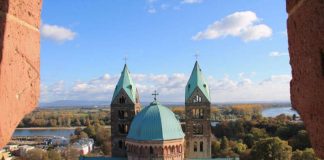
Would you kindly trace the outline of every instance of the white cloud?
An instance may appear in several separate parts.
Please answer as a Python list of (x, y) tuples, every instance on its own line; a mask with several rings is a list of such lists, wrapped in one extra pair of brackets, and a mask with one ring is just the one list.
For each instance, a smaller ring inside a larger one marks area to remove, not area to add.
[[(219, 79), (212, 77), (213, 76), (208, 77), (208, 81), (212, 99), (213, 102), (233, 102), (266, 101), (288, 101), (290, 96), (289, 91), (289, 82), (292, 76), (288, 75), (274, 75), (261, 81), (254, 81), (250, 78), (256, 73), (243, 73), (239, 75), (239, 80), (234, 80), (226, 75), (223, 78)], [(88, 81), (80, 81), (74, 82), (71, 86), (67, 86), (63, 81), (60, 81), (51, 85), (41, 85), (41, 101), (44, 102), (59, 100), (103, 100), (110, 101), (116, 84), (119, 78), (119, 75), (112, 75), (106, 74), (102, 76)], [(170, 75), (166, 74), (132, 74), (133, 80), (134, 80), (139, 91), (140, 97), (142, 102), (148, 102), (152, 100), (152, 92), (157, 89), (160, 94), (159, 99), (162, 102), (184, 102), (184, 89), (188, 79), (190, 76), (182, 73), (175, 73)]]
[(157, 10), (155, 8), (151, 7), (147, 10), (148, 13), (153, 14), (157, 12)]
[(244, 41), (251, 41), (269, 37), (272, 35), (272, 29), (268, 26), (264, 24), (259, 24), (261, 20), (257, 17), (256, 13), (255, 13), (251, 11), (244, 11), (242, 12), (236, 12), (227, 16), (224, 18), (220, 20), (215, 22), (207, 27), (208, 28), (203, 31), (199, 32), (194, 36), (191, 38), (194, 40), (213, 39), (217, 39), (223, 37), (231, 36), (235, 37), (239, 37)]
[(190, 4), (200, 3), (204, 1), (202, 0), (182, 0), (181, 3)]
[(290, 55), (288, 53), (284, 52), (273, 51), (269, 53), (270, 58), (271, 57), (275, 57), (286, 56)]
[(41, 30), (41, 35), (45, 38), (46, 38), (59, 42), (70, 41), (74, 39), (76, 35), (76, 33), (71, 30), (67, 28), (65, 28), (61, 26), (46, 24), (42, 24), (41, 27), (40, 32)]

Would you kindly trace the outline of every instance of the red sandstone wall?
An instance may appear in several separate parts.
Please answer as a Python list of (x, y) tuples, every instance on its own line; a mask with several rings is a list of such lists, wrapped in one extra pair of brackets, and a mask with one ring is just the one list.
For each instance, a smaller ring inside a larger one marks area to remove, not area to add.
[(0, 149), (9, 141), (14, 130), (23, 116), (34, 109), (38, 105), (39, 91), (39, 84), (40, 78), (39, 74), (40, 56), (40, 34), (39, 30), (40, 22), (41, 0), (0, 0), (0, 79)]
[(312, 144), (317, 154), (322, 158), (324, 158), (324, 85), (324, 62), (324, 58), (321, 61), (321, 54), (324, 57), (324, 0), (287, 0), (287, 10), (289, 17), (287, 22), (288, 28), (290, 63), (292, 67), (292, 74), (293, 78), (291, 82), (291, 96), (292, 104), (300, 114), (306, 125), (306, 127), (309, 133)]

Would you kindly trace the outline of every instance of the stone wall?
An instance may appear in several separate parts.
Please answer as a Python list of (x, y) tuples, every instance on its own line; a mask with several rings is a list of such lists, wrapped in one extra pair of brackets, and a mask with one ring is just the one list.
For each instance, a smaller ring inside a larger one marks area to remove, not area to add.
[(41, 0), (0, 0), (0, 148), (2, 148), (10, 139), (13, 132), (23, 116), (33, 110), (38, 105), (39, 91), (39, 81), (40, 77), (39, 73), (40, 57), (40, 34), (39, 30), (40, 24), (40, 14), (42, 2)]
[(287, 11), (289, 16), (287, 21), (288, 29), (290, 61), (292, 68), (291, 95), (292, 105), (300, 114), (306, 125), (306, 128), (310, 135), (311, 142), (317, 154), (322, 158), (324, 158), (324, 140), (323, 142), (324, 134), (324, 98), (324, 0), (287, 0)]

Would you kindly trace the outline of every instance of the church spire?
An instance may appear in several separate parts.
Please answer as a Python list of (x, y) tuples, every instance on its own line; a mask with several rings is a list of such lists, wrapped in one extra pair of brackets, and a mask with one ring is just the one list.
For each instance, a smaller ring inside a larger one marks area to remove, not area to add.
[(206, 81), (204, 77), (201, 69), (197, 60), (196, 59), (195, 65), (193, 69), (190, 77), (188, 82), (186, 86), (185, 95), (185, 100), (187, 101), (193, 93), (196, 88), (199, 88), (206, 98), (210, 101), (210, 95), (208, 86)]
[(114, 101), (114, 100), (119, 93), (122, 89), (126, 92), (129, 97), (133, 102), (134, 103), (136, 103), (137, 90), (135, 84), (132, 79), (126, 63), (125, 64), (119, 80), (116, 86), (113, 96), (112, 101)]

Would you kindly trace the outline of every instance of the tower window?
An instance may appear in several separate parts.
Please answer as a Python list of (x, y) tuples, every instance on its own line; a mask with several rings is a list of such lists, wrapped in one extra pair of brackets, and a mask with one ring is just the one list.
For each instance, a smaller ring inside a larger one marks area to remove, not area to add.
[(203, 152), (203, 142), (201, 140), (200, 145), (200, 152)]
[(198, 119), (203, 119), (204, 115), (204, 110), (202, 109), (193, 109), (193, 113), (192, 111), (193, 115), (193, 118)]
[(202, 98), (200, 96), (196, 95), (195, 97), (194, 95), (193, 102), (193, 103), (197, 103), (202, 101)]
[(198, 146), (197, 142), (194, 142), (194, 149), (193, 147), (195, 153), (196, 151), (197, 153), (197, 144)]
[(125, 104), (126, 100), (127, 99), (123, 96), (122, 95), (119, 99), (119, 103), (121, 104)]
[(127, 111), (124, 111), (120, 110), (119, 112), (118, 110), (118, 115), (119, 119), (124, 119), (128, 118), (128, 114)]
[(118, 125), (119, 129), (119, 132), (122, 134), (127, 134), (128, 132), (128, 125), (126, 124), (120, 124)]
[(120, 140), (118, 142), (118, 146), (121, 150), (123, 147), (123, 142), (124, 141)]
[(188, 84), (188, 92), (190, 88), (190, 84)]

